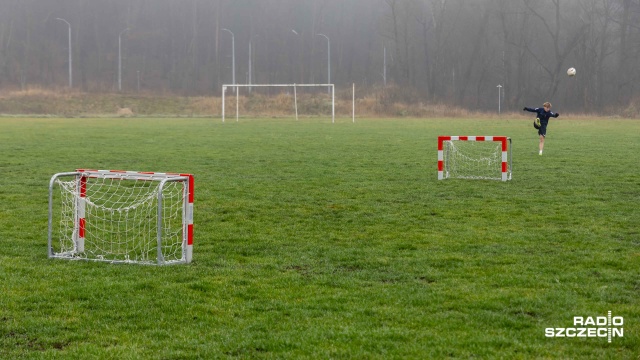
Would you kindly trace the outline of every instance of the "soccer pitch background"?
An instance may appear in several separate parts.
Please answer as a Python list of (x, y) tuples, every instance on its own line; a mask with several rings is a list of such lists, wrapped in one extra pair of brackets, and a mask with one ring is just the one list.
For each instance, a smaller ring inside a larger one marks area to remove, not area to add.
[[(0, 302), (0, 358), (296, 358), (560, 358), (638, 359), (640, 348), (640, 120), (570, 118), (564, 115), (550, 121), (543, 157), (538, 155), (538, 136), (529, 118), (469, 119), (335, 119), (243, 119), (221, 123), (219, 119), (119, 118), (50, 119), (0, 118)], [(53, 174), (80, 168), (192, 173), (195, 177), (194, 243), (193, 264), (164, 267), (99, 263), (47, 259), (47, 216), (48, 182)], [(478, 180), (437, 180), (437, 135), (505, 135), (513, 139), (513, 180), (507, 182)], [(574, 317), (604, 317), (609, 312), (624, 319), (622, 337), (546, 337), (546, 328), (574, 328)]]

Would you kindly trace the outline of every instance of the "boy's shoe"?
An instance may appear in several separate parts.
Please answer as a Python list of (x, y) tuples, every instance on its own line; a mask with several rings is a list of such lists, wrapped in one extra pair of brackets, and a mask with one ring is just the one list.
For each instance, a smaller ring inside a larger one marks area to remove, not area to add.
[(536, 118), (533, 125), (535, 129), (540, 129), (541, 125), (540, 119), (538, 118)]
[(541, 156), (542, 155), (542, 151), (539, 151), (539, 155)]

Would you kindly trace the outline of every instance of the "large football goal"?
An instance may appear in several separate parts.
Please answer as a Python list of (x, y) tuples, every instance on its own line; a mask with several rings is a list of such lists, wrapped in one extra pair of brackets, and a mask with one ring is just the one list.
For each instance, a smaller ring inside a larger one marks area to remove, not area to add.
[[(240, 113), (240, 96), (241, 90), (246, 96), (252, 92), (263, 91), (270, 88), (285, 92), (291, 98), (289, 104), (292, 113), (295, 113), (296, 120), (298, 120), (299, 114), (299, 92), (303, 89), (307, 90), (313, 88), (329, 88), (330, 92), (329, 99), (332, 122), (335, 123), (335, 88), (334, 84), (224, 84), (222, 87), (222, 103), (221, 108), (222, 114), (222, 122), (225, 122), (226, 116), (226, 98), (228, 90), (233, 90), (235, 99), (235, 120), (238, 121)], [(325, 95), (315, 95), (325, 97)]]
[(190, 174), (181, 174), (104, 170), (81, 170), (56, 174), (50, 179), (49, 194), (48, 255), (51, 258), (76, 259), (123, 263), (160, 264), (191, 263), (193, 248), (193, 217), (194, 177)]

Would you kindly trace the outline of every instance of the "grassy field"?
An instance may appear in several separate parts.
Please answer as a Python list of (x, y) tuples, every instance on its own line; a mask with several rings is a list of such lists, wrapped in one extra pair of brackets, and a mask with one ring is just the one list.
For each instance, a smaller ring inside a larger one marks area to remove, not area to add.
[[(570, 119), (551, 120), (544, 156), (537, 156), (537, 136), (528, 119), (375, 119), (339, 120), (243, 119), (222, 124), (218, 119), (0, 119), (0, 359), (27, 358), (200, 359), (223, 358), (343, 358), (376, 359), (478, 358), (639, 359), (640, 347), (640, 120)], [(80, 168), (184, 172), (196, 174), (194, 263), (167, 267), (47, 260), (47, 185), (52, 174)], [(437, 180), (437, 135), (507, 135), (513, 138), (513, 181), (508, 181)], [(572, 328), (574, 316), (590, 317), (607, 316), (607, 311), (624, 318), (624, 338), (546, 338), (545, 328)]]

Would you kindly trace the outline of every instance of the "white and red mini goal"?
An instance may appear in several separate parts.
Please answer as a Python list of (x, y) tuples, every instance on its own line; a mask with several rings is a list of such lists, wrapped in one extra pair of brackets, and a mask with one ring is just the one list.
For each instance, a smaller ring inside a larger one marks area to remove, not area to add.
[(50, 258), (80, 259), (101, 261), (156, 264), (191, 263), (193, 251), (193, 220), (194, 178), (192, 174), (79, 169), (74, 172), (58, 173), (51, 178), (49, 189), (49, 215), (48, 248)]
[(504, 136), (438, 136), (438, 179), (456, 178), (469, 179), (490, 179), (506, 181), (511, 179), (512, 164), (511, 143), (511, 138)]

